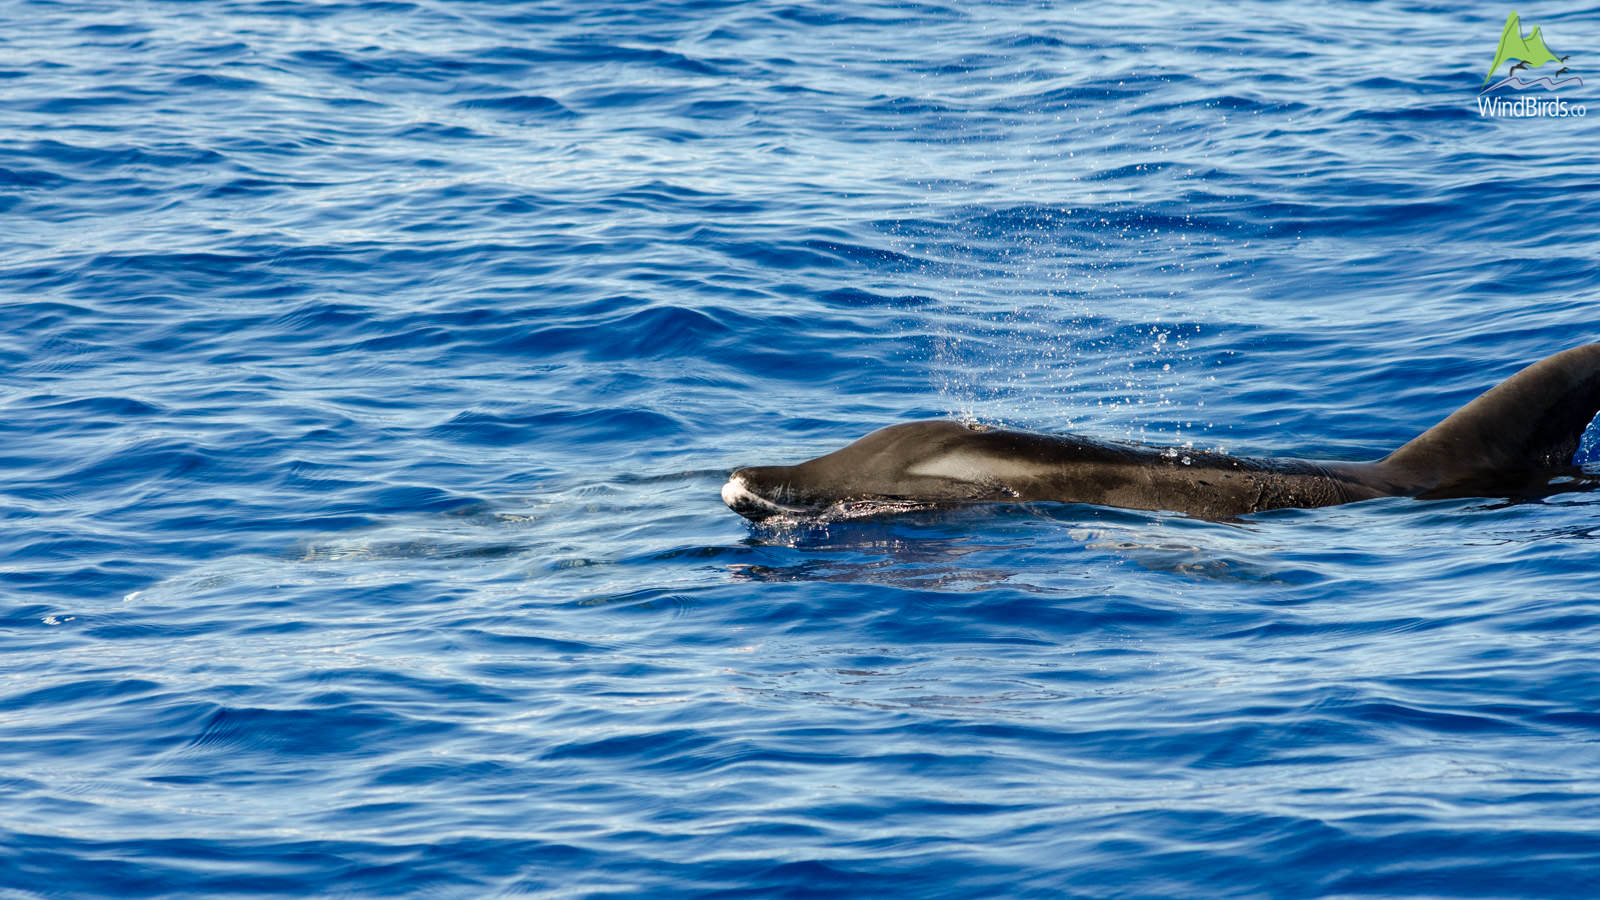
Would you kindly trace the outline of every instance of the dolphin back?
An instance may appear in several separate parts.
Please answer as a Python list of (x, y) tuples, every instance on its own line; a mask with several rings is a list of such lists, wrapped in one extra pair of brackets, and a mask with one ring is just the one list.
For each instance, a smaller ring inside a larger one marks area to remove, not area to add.
[(1423, 494), (1468, 491), (1473, 487), (1525, 478), (1538, 471), (1570, 466), (1582, 436), (1600, 408), (1600, 344), (1590, 344), (1558, 353), (1523, 369), (1377, 463), (1374, 468), (1401, 493)]

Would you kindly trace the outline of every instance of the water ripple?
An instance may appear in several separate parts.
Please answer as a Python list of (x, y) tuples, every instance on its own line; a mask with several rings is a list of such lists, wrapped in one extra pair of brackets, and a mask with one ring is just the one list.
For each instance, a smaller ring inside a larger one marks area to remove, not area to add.
[[(287, 895), (1048, 896), (1584, 896), (1596, 864), (1594, 502), (1582, 487), (1535, 502), (1385, 500), (1222, 523), (1066, 504), (1002, 504), (829, 524), (752, 528), (722, 507), (717, 490), (735, 465), (807, 459), (888, 423), (943, 415), (1242, 453), (1378, 458), (1530, 361), (1596, 338), (1598, 158), (1583, 119), (1485, 119), (1474, 102), (1499, 13), (1374, 7), (1223, 12), (1135, 4), (1097, 10), (914, 3), (507, 4), (246, 0), (165, 13), (93, 1), (0, 7), (9, 130), (0, 145), (0, 284), (7, 314), (0, 330), (0, 761), (0, 886), (18, 897)], [(1549, 42), (1577, 53), (1594, 15), (1529, 15)], [(1402, 71), (1372, 38), (1430, 52)]]

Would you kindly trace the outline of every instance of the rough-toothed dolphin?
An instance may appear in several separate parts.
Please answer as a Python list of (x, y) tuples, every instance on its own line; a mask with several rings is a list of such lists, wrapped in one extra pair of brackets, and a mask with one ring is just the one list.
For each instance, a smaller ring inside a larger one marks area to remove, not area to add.
[(1098, 441), (1084, 437), (992, 429), (949, 421), (922, 421), (884, 427), (838, 451), (794, 466), (761, 466), (736, 469), (720, 493), (725, 504), (747, 518), (848, 516), (971, 502), (1053, 501), (1179, 512), (1217, 520), (1274, 508), (1326, 506), (1385, 496), (1456, 497), (1550, 493), (1551, 477), (1573, 474), (1572, 460), (1585, 429), (1600, 409), (1600, 343), (1564, 351), (1525, 368), (1381, 460), (1366, 463), (1246, 458), (1210, 452)]

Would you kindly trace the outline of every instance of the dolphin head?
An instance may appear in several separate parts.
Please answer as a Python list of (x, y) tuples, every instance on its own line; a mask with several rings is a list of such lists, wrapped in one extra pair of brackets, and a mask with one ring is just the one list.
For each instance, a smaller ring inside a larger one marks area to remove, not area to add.
[(861, 515), (879, 511), (896, 511), (954, 501), (968, 501), (1015, 496), (997, 475), (994, 457), (974, 440), (989, 430), (952, 421), (926, 421), (894, 425), (879, 430), (834, 453), (792, 466), (760, 466), (735, 469), (721, 491), (722, 500), (737, 513), (756, 522), (776, 517), (812, 517), (836, 513)]

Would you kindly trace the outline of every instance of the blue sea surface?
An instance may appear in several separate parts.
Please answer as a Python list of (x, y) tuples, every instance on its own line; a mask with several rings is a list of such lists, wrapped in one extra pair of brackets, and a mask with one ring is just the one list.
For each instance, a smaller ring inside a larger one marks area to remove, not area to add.
[(13, 0), (0, 15), (0, 898), (306, 896), (553, 897), (1595, 897), (1600, 866), (1600, 493), (1575, 490), (1534, 501), (1386, 499), (1226, 521), (1064, 504), (993, 505), (777, 529), (750, 525), (723, 507), (717, 491), (735, 466), (803, 461), (893, 422), (940, 416), (1245, 454), (1360, 460), (1380, 457), (1530, 362), (1600, 337), (1600, 13), (1591, 6), (1517, 7), (1587, 85), (1558, 94), (1589, 117), (1494, 118), (1475, 104), (1508, 9), (1400, 3), (1064, 6), (1051, 3), (378, 0)]

